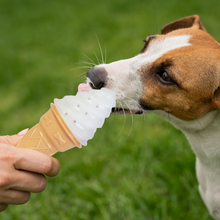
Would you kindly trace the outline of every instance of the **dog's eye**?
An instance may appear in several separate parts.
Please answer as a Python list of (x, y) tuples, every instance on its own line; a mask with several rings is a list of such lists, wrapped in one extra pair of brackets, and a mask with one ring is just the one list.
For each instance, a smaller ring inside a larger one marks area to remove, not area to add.
[(174, 84), (175, 82), (171, 77), (166, 71), (163, 71), (159, 73), (158, 74), (160, 78), (161, 83), (166, 84)]
[(166, 82), (172, 82), (172, 79), (167, 72), (163, 72), (161, 76), (162, 80)]

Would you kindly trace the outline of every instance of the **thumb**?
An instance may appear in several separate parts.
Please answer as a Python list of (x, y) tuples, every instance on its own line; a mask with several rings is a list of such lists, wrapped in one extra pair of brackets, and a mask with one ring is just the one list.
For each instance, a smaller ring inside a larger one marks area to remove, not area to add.
[(24, 129), (26, 130), (23, 130), (20, 132), (18, 134), (9, 136), (9, 135), (4, 136), (0, 136), (0, 143), (10, 144), (11, 145), (16, 146), (27, 131), (29, 129)]

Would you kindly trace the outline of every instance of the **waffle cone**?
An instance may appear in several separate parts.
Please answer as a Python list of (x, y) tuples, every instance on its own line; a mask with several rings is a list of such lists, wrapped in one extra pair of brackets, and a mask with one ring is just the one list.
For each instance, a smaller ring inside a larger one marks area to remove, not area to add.
[(41, 117), (39, 123), (37, 124), (29, 130), (27, 132), (21, 140), (17, 146), (17, 147), (22, 148), (31, 149), (39, 151), (48, 155), (52, 155), (56, 153), (57, 151), (61, 151), (62, 152), (67, 150), (76, 146), (80, 148), (81, 148), (81, 144), (80, 143), (75, 137), (66, 125), (59, 113), (54, 104), (51, 104), (51, 108)]

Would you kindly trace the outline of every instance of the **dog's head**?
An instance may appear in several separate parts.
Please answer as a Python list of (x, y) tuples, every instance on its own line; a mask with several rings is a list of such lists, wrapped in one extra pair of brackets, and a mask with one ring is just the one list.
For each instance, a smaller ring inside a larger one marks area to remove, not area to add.
[(149, 36), (144, 40), (145, 44), (139, 54), (132, 58), (118, 61), (107, 64), (98, 65), (88, 71), (87, 74), (88, 82), (93, 89), (98, 89), (105, 87), (116, 91), (117, 105), (116, 112), (126, 108), (131, 113), (141, 113), (150, 110), (162, 110), (182, 120), (189, 121), (196, 119), (220, 107), (220, 47), (218, 42), (211, 36), (206, 31), (199, 17), (195, 15), (178, 20), (168, 24), (162, 28), (161, 35), (153, 35)]

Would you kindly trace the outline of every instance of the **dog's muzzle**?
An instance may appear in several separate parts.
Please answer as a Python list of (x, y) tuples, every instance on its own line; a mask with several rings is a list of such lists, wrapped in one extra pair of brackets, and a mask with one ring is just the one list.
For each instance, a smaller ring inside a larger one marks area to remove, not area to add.
[(87, 72), (87, 78), (89, 78), (90, 82), (89, 82), (91, 87), (93, 88), (91, 89), (101, 89), (101, 88), (106, 86), (107, 82), (107, 74), (106, 70), (102, 67), (94, 67), (90, 69)]

